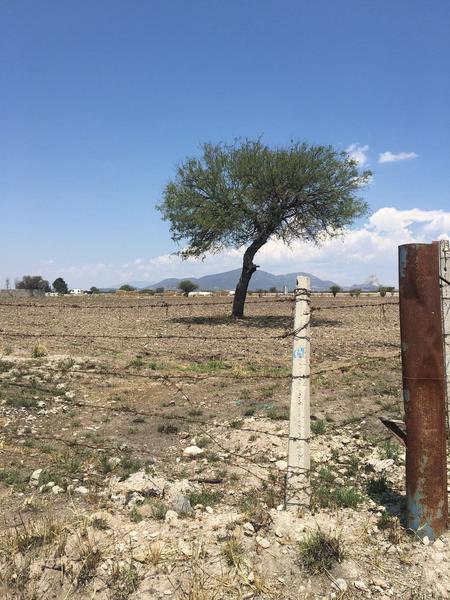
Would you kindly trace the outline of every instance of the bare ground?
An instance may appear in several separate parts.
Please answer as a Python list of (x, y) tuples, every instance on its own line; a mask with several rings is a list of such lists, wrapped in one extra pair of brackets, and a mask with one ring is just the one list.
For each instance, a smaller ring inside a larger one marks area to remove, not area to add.
[[(402, 528), (404, 451), (391, 440), (378, 421), (380, 415), (402, 416), (398, 320), (398, 307), (393, 298), (349, 300), (323, 298), (313, 299), (312, 339), (313, 511), (298, 516), (282, 511), (292, 342), (290, 335), (293, 303), (251, 299), (245, 320), (230, 320), (228, 299), (170, 300), (162, 307), (154, 299), (103, 297), (52, 298), (0, 305), (0, 423), (0, 483), (2, 580), (4, 598), (185, 598), (203, 600), (215, 598), (411, 598), (448, 597), (448, 535), (433, 546), (426, 546)], [(342, 555), (324, 569), (307, 563), (305, 555), (318, 526), (324, 535), (338, 537)], [(169, 515), (180, 498), (189, 499), (194, 509), (189, 515)], [(204, 452), (195, 459), (183, 456), (183, 450), (193, 444)], [(30, 476), (40, 470), (31, 486)]]

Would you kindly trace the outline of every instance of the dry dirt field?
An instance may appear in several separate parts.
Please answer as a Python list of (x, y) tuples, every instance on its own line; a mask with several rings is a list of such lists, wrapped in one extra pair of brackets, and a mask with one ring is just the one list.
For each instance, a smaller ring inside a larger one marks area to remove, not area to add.
[(282, 510), (286, 458), (293, 319), (293, 302), (251, 297), (243, 320), (230, 320), (230, 301), (226, 298), (181, 299), (123, 298), (106, 295), (76, 298), (2, 299), (0, 306), (0, 598), (92, 598), (109, 600), (174, 598), (192, 600), (235, 599), (372, 598), (447, 598), (450, 592), (449, 535), (428, 546), (403, 529), (401, 518), (404, 490), (404, 451), (379, 424), (379, 415), (402, 416), (397, 298), (313, 298), (311, 337), (312, 512), (295, 516)]

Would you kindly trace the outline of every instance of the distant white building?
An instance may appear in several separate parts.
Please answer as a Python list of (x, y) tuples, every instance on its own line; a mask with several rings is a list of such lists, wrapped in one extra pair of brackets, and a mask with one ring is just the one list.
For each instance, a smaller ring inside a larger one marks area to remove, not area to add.
[(193, 292), (189, 292), (188, 296), (190, 297), (203, 296), (212, 296), (213, 294), (212, 292), (206, 291), (191, 291)]
[(85, 293), (83, 289), (80, 289), (77, 288), (70, 290), (70, 294), (73, 295), (84, 295)]

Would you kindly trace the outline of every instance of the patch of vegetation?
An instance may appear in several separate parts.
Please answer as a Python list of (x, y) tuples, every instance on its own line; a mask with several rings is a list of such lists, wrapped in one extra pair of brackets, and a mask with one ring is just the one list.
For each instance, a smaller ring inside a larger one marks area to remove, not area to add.
[(388, 491), (388, 487), (387, 480), (385, 475), (380, 475), (379, 477), (373, 478), (367, 481), (366, 487), (368, 495), (373, 499), (380, 501), (383, 497)]
[(13, 368), (14, 364), (13, 362), (2, 360), (0, 360), (0, 373), (8, 372), (9, 371)]
[(35, 398), (19, 397), (11, 397), (6, 400), (6, 405), (16, 408), (35, 408), (38, 406), (38, 402)]
[(11, 550), (15, 552), (19, 552), (23, 554), (28, 551), (40, 548), (54, 541), (62, 531), (62, 526), (58, 521), (48, 518), (39, 521), (23, 524), (22, 527), (16, 529), (9, 539), (8, 544)]
[(55, 485), (62, 487), (64, 486), (64, 482), (61, 476), (57, 473), (48, 470), (44, 470), (39, 474), (38, 485), (39, 486), (45, 485), (51, 482), (55, 483)]
[(337, 477), (329, 467), (323, 467), (319, 470), (318, 475), (320, 480), (325, 483), (333, 483)]
[(157, 429), (158, 433), (169, 434), (174, 434), (178, 433), (178, 427), (171, 424), (160, 424)]
[(190, 410), (189, 410), (187, 414), (191, 417), (194, 417), (203, 415), (203, 410), (199, 408), (194, 408)]
[(222, 554), (225, 558), (228, 565), (238, 568), (243, 560), (245, 553), (245, 549), (243, 545), (237, 540), (233, 536), (230, 539), (226, 541), (222, 548)]
[(272, 408), (272, 409), (268, 410), (266, 414), (267, 418), (274, 420), (289, 420), (289, 415), (287, 411), (282, 412), (278, 410)]
[(339, 537), (327, 534), (318, 528), (299, 543), (299, 557), (301, 565), (311, 574), (319, 574), (330, 570), (336, 562), (342, 562), (345, 554), (342, 543)]
[(200, 504), (204, 506), (211, 506), (215, 504), (220, 501), (223, 496), (222, 492), (218, 490), (210, 490), (204, 487), (201, 491), (197, 491), (189, 493), (189, 500), (192, 507)]
[(121, 459), (120, 467), (121, 473), (121, 479), (125, 479), (142, 468), (143, 464), (139, 459), (135, 459), (128, 456), (126, 456)]
[(357, 475), (359, 468), (359, 458), (355, 455), (351, 455), (347, 464), (346, 465), (347, 473), (349, 476), (353, 476)]
[(144, 367), (144, 362), (141, 356), (136, 356), (129, 362), (127, 366), (129, 367), (136, 368), (140, 368)]
[(141, 424), (146, 422), (146, 420), (143, 416), (139, 415), (132, 420), (133, 423), (137, 424)]
[(77, 579), (77, 587), (83, 587), (94, 578), (97, 569), (103, 558), (102, 553), (98, 547), (93, 547), (88, 541), (83, 547), (80, 554), (80, 559), (82, 563)]
[(130, 518), (134, 523), (138, 523), (142, 521), (143, 520), (143, 516), (142, 515), (139, 511), (136, 506), (133, 506), (133, 507), (130, 512)]
[(325, 433), (327, 426), (326, 420), (318, 419), (316, 420), (312, 420), (311, 423), (311, 430), (313, 434), (319, 435)]
[(164, 520), (168, 509), (167, 505), (162, 502), (158, 501), (153, 501), (151, 504), (151, 509), (152, 517), (157, 520)]
[(249, 416), (254, 416), (256, 411), (254, 407), (249, 407), (251, 408), (246, 409), (244, 413), (244, 416), (251, 417)]
[(109, 596), (110, 600), (127, 600), (131, 594), (133, 594), (137, 589), (140, 581), (140, 577), (136, 568), (133, 564), (126, 566), (122, 566), (114, 562), (108, 582)]
[(24, 483), (24, 479), (17, 470), (13, 469), (0, 469), (0, 480), (8, 485), (16, 485)]
[(356, 508), (363, 499), (355, 487), (334, 487), (324, 484), (322, 484), (313, 490), (312, 499), (313, 505), (324, 508), (334, 508), (338, 507), (347, 508)]
[(231, 368), (229, 364), (222, 360), (212, 359), (202, 363), (193, 363), (187, 367), (187, 371), (188, 370), (200, 373), (213, 373), (222, 370), (229, 369)]
[(31, 354), (32, 358), (41, 358), (47, 355), (48, 353), (47, 349), (46, 348), (43, 344), (38, 343), (34, 348)]
[(398, 444), (390, 439), (382, 441), (380, 445), (381, 454), (382, 458), (387, 459), (391, 459), (397, 461), (399, 457), (400, 453), (400, 448)]

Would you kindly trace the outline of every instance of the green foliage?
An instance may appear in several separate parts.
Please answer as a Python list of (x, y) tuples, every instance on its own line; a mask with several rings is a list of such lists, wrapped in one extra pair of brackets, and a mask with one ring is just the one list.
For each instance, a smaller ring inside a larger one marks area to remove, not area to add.
[(201, 491), (195, 492), (190, 493), (189, 498), (190, 503), (192, 507), (194, 507), (199, 504), (206, 506), (211, 506), (219, 502), (223, 495), (222, 491), (214, 490), (208, 490), (207, 488), (203, 488)]
[(316, 419), (318, 420), (312, 420), (311, 423), (311, 430), (314, 434), (319, 435), (325, 433), (327, 426), (326, 421), (321, 419)]
[(380, 443), (381, 456), (385, 459), (391, 459), (397, 461), (399, 457), (400, 451), (400, 447), (398, 443), (391, 440), (392, 439), (387, 439)]
[(160, 424), (157, 429), (158, 433), (170, 434), (174, 434), (178, 433), (178, 427), (171, 424)]
[(136, 291), (136, 288), (128, 284), (123, 284), (125, 285), (120, 286), (119, 290), (128, 291)]
[(367, 210), (366, 204), (358, 198), (358, 193), (371, 175), (370, 171), (359, 172), (357, 163), (344, 152), (340, 152), (329, 146), (317, 146), (293, 142), (287, 146), (271, 148), (258, 140), (239, 140), (232, 144), (204, 144), (201, 158), (189, 157), (178, 167), (175, 178), (165, 188), (163, 201), (158, 207), (164, 219), (170, 221), (173, 240), (186, 245), (180, 253), (183, 257), (200, 257), (208, 252), (219, 252), (228, 247), (246, 247), (241, 280), (236, 289), (233, 311), (233, 316), (242, 316), (243, 304), (250, 279), (257, 267), (253, 263), (254, 256), (269, 239), (279, 239), (287, 243), (296, 239), (317, 242), (325, 235), (334, 236)]
[(337, 537), (324, 533), (321, 529), (317, 529), (299, 543), (299, 553), (300, 563), (312, 574), (319, 574), (330, 570), (336, 562), (341, 562), (345, 555), (341, 540)]
[(45, 292), (50, 292), (51, 290), (49, 282), (45, 280), (40, 276), (36, 276), (24, 275), (20, 281), (16, 281), (15, 285), (16, 289), (37, 290), (41, 290)]
[(93, 285), (90, 289), (91, 293), (94, 294), (99, 294), (100, 292), (99, 288), (98, 288), (94, 286)]
[(385, 474), (375, 478), (371, 478), (366, 485), (368, 495), (373, 499), (377, 501), (381, 500), (388, 490), (387, 480)]
[(182, 290), (184, 293), (187, 297), (189, 293), (197, 289), (198, 289), (198, 285), (194, 283), (190, 280), (186, 279), (181, 281), (178, 285), (178, 289)]
[(362, 500), (362, 498), (356, 489), (352, 487), (339, 487), (335, 488), (327, 484), (322, 484), (313, 490), (313, 504), (319, 507), (326, 508), (334, 508), (338, 507), (347, 508), (356, 508)]
[(359, 173), (356, 163), (344, 152), (338, 152), (330, 146), (310, 146), (305, 143), (292, 143), (287, 147), (270, 148), (259, 140), (242, 140), (231, 145), (221, 144), (204, 144), (202, 158), (188, 158), (178, 167), (175, 179), (166, 186), (163, 203), (159, 207), (165, 219), (170, 221), (174, 241), (188, 240), (188, 245), (182, 254), (186, 256), (200, 256), (209, 251), (219, 251), (228, 246), (241, 247), (259, 238), (266, 242), (272, 235), (287, 242), (299, 237), (316, 242), (319, 235), (325, 233), (334, 234), (366, 211), (366, 205), (355, 196), (362, 185), (368, 181), (371, 172)]
[(387, 288), (385, 286), (381, 286), (378, 291), (381, 297), (385, 297), (387, 292)]
[(352, 288), (350, 291), (350, 296), (354, 296), (359, 297), (361, 293), (362, 290), (359, 288)]
[(68, 287), (64, 279), (60, 277), (56, 279), (55, 280), (52, 285), (54, 292), (55, 292), (62, 295), (70, 293), (69, 292)]
[(341, 287), (338, 285), (332, 285), (330, 288), (330, 290), (332, 293), (334, 297), (340, 292), (342, 291)]

